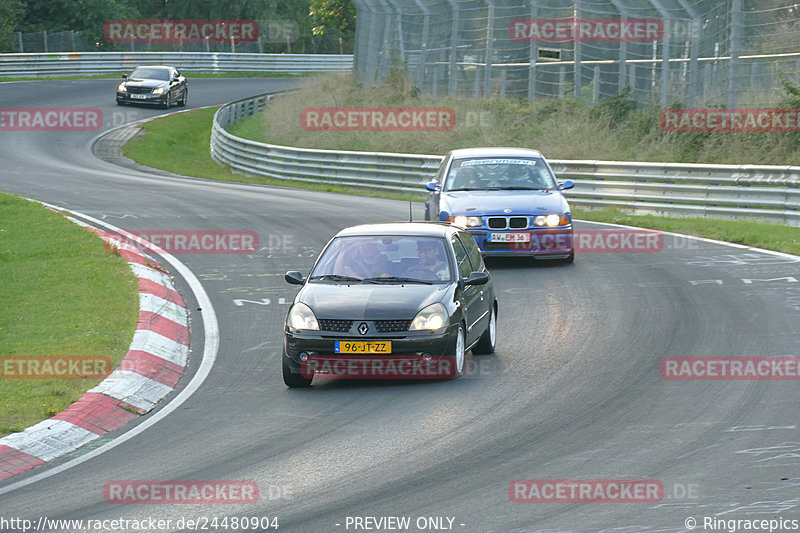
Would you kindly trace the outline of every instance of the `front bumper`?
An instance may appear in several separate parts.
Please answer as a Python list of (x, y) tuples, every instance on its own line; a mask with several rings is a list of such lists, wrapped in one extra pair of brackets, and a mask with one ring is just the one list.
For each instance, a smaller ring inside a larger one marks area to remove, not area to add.
[(168, 97), (168, 93), (156, 95), (151, 93), (139, 93), (141, 94), (117, 91), (116, 96), (117, 102), (135, 104), (141, 104), (164, 105)]
[[(285, 362), (292, 373), (310, 377), (326, 375), (352, 379), (402, 379), (447, 378), (452, 377), (454, 367), (451, 363), (457, 330), (457, 324), (451, 324), (442, 333), (408, 332), (366, 336), (356, 338), (345, 333), (338, 335), (333, 332), (312, 332), (292, 333), (286, 328), (284, 332), (285, 341), (284, 352)], [(392, 341), (391, 354), (336, 354), (335, 341)]]
[[(545, 259), (565, 259), (574, 253), (574, 242), (572, 225), (549, 228), (536, 227), (523, 230), (491, 230), (483, 228), (468, 228), (484, 256), (518, 256), (522, 255)], [(492, 234), (509, 234), (508, 242), (494, 242), (491, 237)], [(526, 234), (525, 240), (512, 234)]]

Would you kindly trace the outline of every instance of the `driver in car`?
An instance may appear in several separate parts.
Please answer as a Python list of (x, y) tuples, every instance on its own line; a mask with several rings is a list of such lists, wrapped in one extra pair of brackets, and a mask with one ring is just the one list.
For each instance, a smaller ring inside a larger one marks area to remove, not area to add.
[(385, 277), (390, 275), (391, 267), (391, 263), (380, 250), (378, 243), (375, 240), (370, 239), (362, 241), (355, 246), (355, 253), (349, 255), (349, 260), (343, 267), (343, 273), (348, 276), (362, 278)]
[(481, 188), (480, 179), (476, 170), (470, 166), (466, 167), (460, 167), (451, 187), (451, 189), (476, 189)]
[(418, 247), (418, 255), (421, 266), (426, 269), (434, 273), (439, 280), (445, 280), (449, 278), (449, 265), (442, 259), (442, 245), (433, 240), (425, 239), (419, 242)]

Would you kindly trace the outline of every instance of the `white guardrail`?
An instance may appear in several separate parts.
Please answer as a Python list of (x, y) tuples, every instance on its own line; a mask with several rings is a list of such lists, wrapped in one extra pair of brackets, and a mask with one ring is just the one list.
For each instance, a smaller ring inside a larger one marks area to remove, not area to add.
[(277, 54), (193, 52), (62, 52), (58, 53), (32, 53), (0, 54), (0, 77), (33, 77), (117, 74), (128, 72), (138, 65), (170, 65), (187, 72), (261, 72), (294, 74), (352, 70), (353, 55), (313, 54)]
[[(615, 207), (640, 214), (750, 219), (800, 226), (800, 167), (782, 166), (723, 165), (559, 160), (549, 160), (550, 164), (560, 180), (571, 179), (576, 182), (575, 188), (566, 192), (572, 205), (587, 208)], [(263, 95), (227, 104), (217, 111), (213, 121), (210, 148), (213, 159), (242, 173), (284, 179), (323, 182), (425, 195), (424, 184), (434, 178), (443, 156), (368, 152), (358, 152), (306, 149), (261, 143), (237, 137), (226, 131), (232, 124), (263, 109), (274, 95)]]

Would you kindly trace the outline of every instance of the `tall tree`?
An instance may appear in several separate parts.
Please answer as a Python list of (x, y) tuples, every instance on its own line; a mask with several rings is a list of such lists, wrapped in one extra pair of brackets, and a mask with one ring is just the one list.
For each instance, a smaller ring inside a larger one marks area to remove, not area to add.
[(23, 6), (21, 1), (17, 0), (0, 0), (0, 52), (12, 52), (13, 46), (11, 35), (15, 30), (23, 11)]

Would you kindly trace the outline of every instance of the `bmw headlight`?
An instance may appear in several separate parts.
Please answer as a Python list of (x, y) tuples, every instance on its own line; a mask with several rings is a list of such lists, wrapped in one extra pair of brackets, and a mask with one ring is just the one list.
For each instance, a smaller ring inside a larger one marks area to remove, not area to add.
[(125, 83), (123, 82), (118, 86), (117, 91), (122, 92), (127, 92), (127, 89)]
[(567, 225), (568, 223), (567, 215), (547, 214), (549, 215), (539, 215), (534, 218), (534, 226), (546, 226), (551, 227)]
[(476, 216), (450, 216), (447, 220), (451, 223), (457, 226), (466, 228), (467, 227), (478, 227), (482, 225), (481, 218)]
[(415, 331), (425, 330), (428, 331), (435, 331), (446, 327), (449, 323), (449, 318), (445, 307), (440, 303), (436, 303), (426, 307), (417, 313), (410, 326), (410, 330)]
[(165, 90), (164, 89), (163, 87), (161, 87), (154, 89), (152, 92), (152, 94), (163, 94)]
[(299, 302), (294, 304), (287, 316), (286, 324), (292, 332), (304, 330), (319, 330), (319, 326), (316, 318), (312, 310), (305, 304)]

